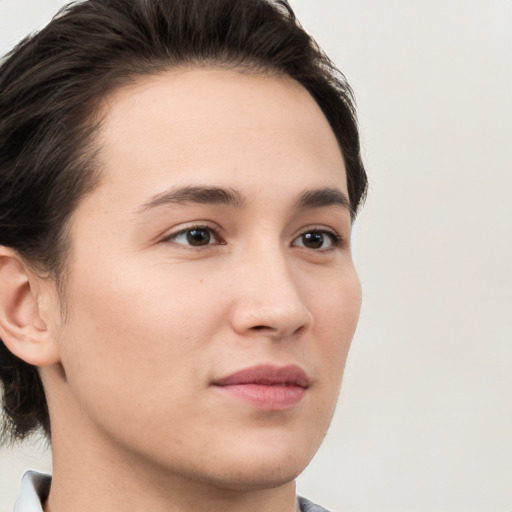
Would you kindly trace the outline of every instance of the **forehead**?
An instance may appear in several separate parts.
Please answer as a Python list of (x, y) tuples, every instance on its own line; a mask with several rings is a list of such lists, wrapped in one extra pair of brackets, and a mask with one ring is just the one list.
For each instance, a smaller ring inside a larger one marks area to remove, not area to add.
[(321, 185), (346, 189), (343, 159), (335, 137), (325, 117), (314, 100), (302, 86), (288, 77), (245, 73), (232, 70), (200, 69), (175, 70), (142, 79), (110, 96), (105, 103), (104, 120), (100, 132), (100, 159), (105, 175), (104, 184), (111, 188), (114, 184), (128, 194), (153, 196), (164, 186), (201, 184), (224, 185), (242, 189), (256, 185), (261, 187), (263, 178), (285, 183), (314, 181), (305, 187)]

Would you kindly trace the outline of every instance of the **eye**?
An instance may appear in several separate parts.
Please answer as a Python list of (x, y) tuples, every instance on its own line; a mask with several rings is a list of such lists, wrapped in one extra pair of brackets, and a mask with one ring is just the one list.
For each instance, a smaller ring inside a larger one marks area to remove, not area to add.
[(195, 247), (201, 247), (221, 243), (218, 233), (211, 227), (207, 226), (194, 226), (182, 230), (177, 233), (173, 234), (166, 238), (166, 241), (169, 241), (184, 245)]
[(301, 234), (293, 241), (292, 245), (314, 250), (326, 250), (340, 245), (341, 241), (340, 236), (333, 232), (325, 230), (310, 230)]

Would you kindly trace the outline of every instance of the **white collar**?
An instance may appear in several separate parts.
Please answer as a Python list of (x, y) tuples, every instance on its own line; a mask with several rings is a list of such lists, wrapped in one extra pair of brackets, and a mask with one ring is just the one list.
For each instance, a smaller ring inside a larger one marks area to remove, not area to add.
[(49, 492), (51, 481), (51, 476), (31, 470), (26, 472), (23, 476), (21, 485), (17, 500), (14, 507), (14, 512), (43, 512), (42, 503), (47, 497)]

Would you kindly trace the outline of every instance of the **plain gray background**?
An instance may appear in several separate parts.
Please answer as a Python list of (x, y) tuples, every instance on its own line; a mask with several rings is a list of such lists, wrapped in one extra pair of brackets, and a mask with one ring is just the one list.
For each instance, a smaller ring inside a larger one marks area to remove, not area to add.
[[(361, 321), (349, 357), (338, 411), (324, 446), (299, 481), (299, 492), (335, 511), (409, 512), (414, 511), (512, 511), (512, 0), (290, 0), (299, 18), (348, 77), (357, 96), (365, 160), (371, 181), (370, 196), (355, 229), (355, 256), (365, 293)], [(51, 0), (0, 0), (0, 53), (4, 53), (22, 36), (47, 22), (63, 1)], [(14, 450), (0, 449), (0, 510), (10, 512), (22, 472), (29, 467), (50, 470), (50, 458), (40, 442)]]

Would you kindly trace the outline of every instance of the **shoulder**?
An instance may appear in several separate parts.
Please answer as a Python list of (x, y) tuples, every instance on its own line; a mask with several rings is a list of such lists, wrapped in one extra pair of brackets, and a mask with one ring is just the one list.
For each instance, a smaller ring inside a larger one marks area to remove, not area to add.
[(302, 497), (299, 497), (298, 500), (299, 508), (300, 512), (330, 512), (324, 508)]

